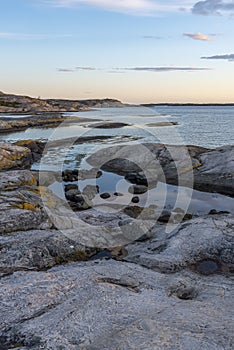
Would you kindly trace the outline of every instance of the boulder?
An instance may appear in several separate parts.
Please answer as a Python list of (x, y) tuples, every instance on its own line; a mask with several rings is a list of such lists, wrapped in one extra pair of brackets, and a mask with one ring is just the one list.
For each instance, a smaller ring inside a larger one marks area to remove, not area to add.
[(134, 183), (139, 183), (138, 178), (144, 178), (149, 187), (156, 186), (157, 181), (165, 182), (169, 184), (191, 187), (198, 190), (210, 192), (217, 192), (225, 195), (234, 196), (234, 146), (225, 146), (215, 149), (209, 150), (204, 148), (193, 146), (178, 146), (148, 143), (149, 144), (127, 145), (114, 146), (100, 150), (88, 157), (87, 162), (95, 167), (100, 166), (103, 170), (125, 176), (126, 179)]

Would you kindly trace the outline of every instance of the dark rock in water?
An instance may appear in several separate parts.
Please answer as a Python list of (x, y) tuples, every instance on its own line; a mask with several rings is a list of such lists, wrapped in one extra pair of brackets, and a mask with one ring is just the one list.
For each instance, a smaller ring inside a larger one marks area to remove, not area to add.
[(66, 192), (70, 190), (78, 190), (78, 186), (74, 184), (69, 184), (65, 185), (65, 192)]
[(158, 122), (147, 124), (146, 125), (146, 126), (151, 127), (157, 127), (172, 126), (179, 125), (179, 123), (178, 122), (174, 122), (170, 121), (171, 122), (167, 121), (169, 122)]
[(100, 194), (100, 197), (103, 199), (107, 199), (111, 197), (112, 196), (108, 193), (107, 192)]
[(123, 196), (125, 195), (119, 192), (114, 192), (114, 196)]
[(218, 211), (214, 209), (213, 209), (211, 210), (210, 210), (208, 214), (211, 215), (221, 214), (219, 215), (223, 214), (228, 214), (231, 212), (225, 211)]
[(119, 122), (99, 122), (101, 123), (97, 123), (89, 124), (88, 127), (91, 128), (106, 129), (115, 128), (121, 128), (129, 125), (130, 124)]
[(148, 188), (146, 186), (142, 185), (134, 185), (130, 187), (129, 188), (129, 193), (136, 194), (142, 194), (146, 192), (147, 192)]
[(131, 201), (134, 203), (139, 203), (139, 199), (140, 200), (138, 196), (134, 196)]
[(168, 223), (171, 216), (171, 212), (167, 211), (163, 211), (161, 215), (159, 216), (158, 221), (164, 223)]
[(73, 201), (75, 201), (76, 203), (77, 199), (77, 195), (78, 197), (81, 193), (78, 189), (78, 188), (76, 189), (71, 189), (68, 191), (66, 191), (65, 196), (68, 200)]
[(78, 194), (74, 196), (73, 201), (77, 203), (83, 203), (85, 201), (84, 197), (80, 194)]
[(78, 170), (71, 170), (67, 169), (62, 172), (62, 177), (64, 182), (73, 182), (78, 180)]
[(127, 174), (125, 177), (126, 180), (137, 185), (148, 186), (148, 183), (146, 178), (145, 175), (144, 175), (137, 173), (129, 173), (131, 174)]
[(219, 264), (217, 262), (210, 260), (206, 260), (199, 262), (196, 266), (196, 270), (200, 273), (205, 275), (209, 275), (214, 273), (218, 271), (219, 269)]

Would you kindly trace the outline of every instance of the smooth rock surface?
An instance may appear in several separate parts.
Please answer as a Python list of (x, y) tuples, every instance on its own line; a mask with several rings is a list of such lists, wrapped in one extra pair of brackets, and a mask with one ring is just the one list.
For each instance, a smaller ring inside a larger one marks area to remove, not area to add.
[(126, 176), (127, 179), (130, 173), (135, 175), (144, 173), (150, 187), (158, 181), (165, 182), (169, 184), (191, 187), (198, 190), (209, 192), (217, 192), (225, 195), (234, 196), (234, 146), (225, 146), (215, 149), (209, 150), (204, 148), (193, 146), (177, 146), (149, 143), (149, 144), (114, 146), (100, 150), (87, 158), (88, 163), (95, 167), (101, 166), (103, 170)]
[[(195, 350), (199, 349), (226, 350), (233, 350), (233, 280), (221, 275), (213, 276), (201, 276), (193, 272), (187, 272), (171, 275), (164, 275), (137, 265), (110, 260), (106, 261), (79, 263), (74, 263), (63, 266), (59, 266), (45, 272), (17, 272), (0, 280), (0, 288), (1, 298), (0, 311), (3, 316), (0, 328), (1, 340), (1, 349), (7, 349), (11, 346), (20, 346), (24, 349), (67, 349), (71, 350), (84, 349), (88, 350), (143, 349), (147, 350), (158, 349), (168, 349)], [(186, 299), (187, 294), (191, 297)]]
[(151, 232), (153, 236), (150, 240), (138, 243), (134, 242), (126, 247), (128, 251), (127, 261), (137, 263), (151, 269), (155, 269), (164, 273), (171, 273), (186, 268), (194, 267), (200, 262), (208, 260), (215, 261), (220, 267), (220, 271), (224, 270), (234, 271), (234, 216), (229, 214), (215, 215), (196, 218), (185, 222), (179, 225), (175, 230), (170, 233), (165, 233), (165, 225), (156, 225)]

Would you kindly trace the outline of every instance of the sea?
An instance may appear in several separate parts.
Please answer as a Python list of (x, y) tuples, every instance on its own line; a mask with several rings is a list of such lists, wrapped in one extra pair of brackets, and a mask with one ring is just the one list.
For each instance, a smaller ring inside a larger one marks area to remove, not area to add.
[[(92, 122), (90, 121), (67, 126), (63, 124), (55, 130), (54, 128), (30, 128), (24, 131), (16, 132), (6, 135), (0, 135), (0, 140), (7, 140), (11, 142), (23, 139), (37, 139), (46, 140), (51, 138), (56, 139), (78, 136), (90, 136), (109, 135), (118, 138), (127, 142), (127, 138), (132, 141), (136, 138), (142, 142), (150, 141), (171, 144), (176, 144), (195, 145), (210, 148), (214, 148), (230, 144), (234, 144), (234, 106), (225, 105), (221, 106), (188, 105), (184, 106), (162, 105), (156, 105), (151, 107), (137, 106), (129, 106), (118, 108), (103, 108), (80, 112), (65, 113), (65, 115), (93, 119), (93, 123), (100, 121), (107, 121), (128, 123), (127, 127), (116, 129), (100, 129), (92, 128)], [(178, 125), (162, 126), (168, 122), (176, 123)], [(6, 117), (20, 118), (19, 114)], [(23, 114), (22, 118), (28, 117)]]
[[(147, 142), (158, 142), (171, 145), (193, 145), (211, 149), (227, 145), (234, 145), (234, 106), (226, 105), (220, 106), (188, 105), (184, 106), (176, 105), (129, 106), (114, 108), (99, 108), (87, 111), (64, 113), (69, 117), (78, 117), (77, 122), (63, 123), (55, 128), (29, 128), (23, 131), (0, 135), (0, 140), (11, 142), (31, 139), (47, 141), (59, 141), (59, 146), (51, 148), (44, 158), (43, 165), (39, 162), (32, 165), (32, 170), (47, 170), (54, 171), (58, 169), (88, 169), (89, 165), (86, 161), (87, 157), (100, 149), (115, 145), (128, 144), (137, 144)], [(214, 193), (205, 193), (194, 190), (189, 210), (193, 214), (206, 214), (212, 209), (229, 211), (234, 212), (234, 199), (229, 197)], [(96, 180), (101, 192), (115, 192), (118, 184), (125, 179), (118, 175), (104, 172), (100, 179)], [(170, 209), (175, 201), (177, 194), (176, 186), (167, 185), (167, 200), (164, 208)], [(96, 128), (96, 123), (119, 122), (127, 124), (118, 128)], [(62, 198), (61, 187), (56, 183), (50, 188)], [(70, 147), (64, 150), (62, 139), (67, 140), (71, 139)], [(86, 136), (88, 141), (76, 142), (80, 137), (84, 141)], [(184, 199), (188, 195), (185, 188)], [(99, 137), (106, 136), (105, 140)], [(11, 117), (21, 117), (12, 115)], [(22, 119), (28, 117), (24, 115)], [(162, 193), (166, 191), (164, 187)]]

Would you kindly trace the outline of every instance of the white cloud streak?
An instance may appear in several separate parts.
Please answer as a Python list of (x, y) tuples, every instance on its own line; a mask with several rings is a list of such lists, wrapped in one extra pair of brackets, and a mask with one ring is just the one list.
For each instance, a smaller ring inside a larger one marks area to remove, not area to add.
[(181, 11), (181, 9), (185, 9), (190, 10), (195, 1), (191, 0), (143, 0), (42, 0), (46, 3), (51, 4), (58, 7), (90, 6), (98, 8), (102, 8), (108, 10), (130, 14), (147, 15), (152, 15), (157, 13), (177, 11)]
[(195, 34), (189, 33), (183, 33), (183, 35), (192, 39), (197, 40), (209, 42), (213, 41), (213, 39), (209, 37), (208, 36), (201, 33), (193, 33)]

